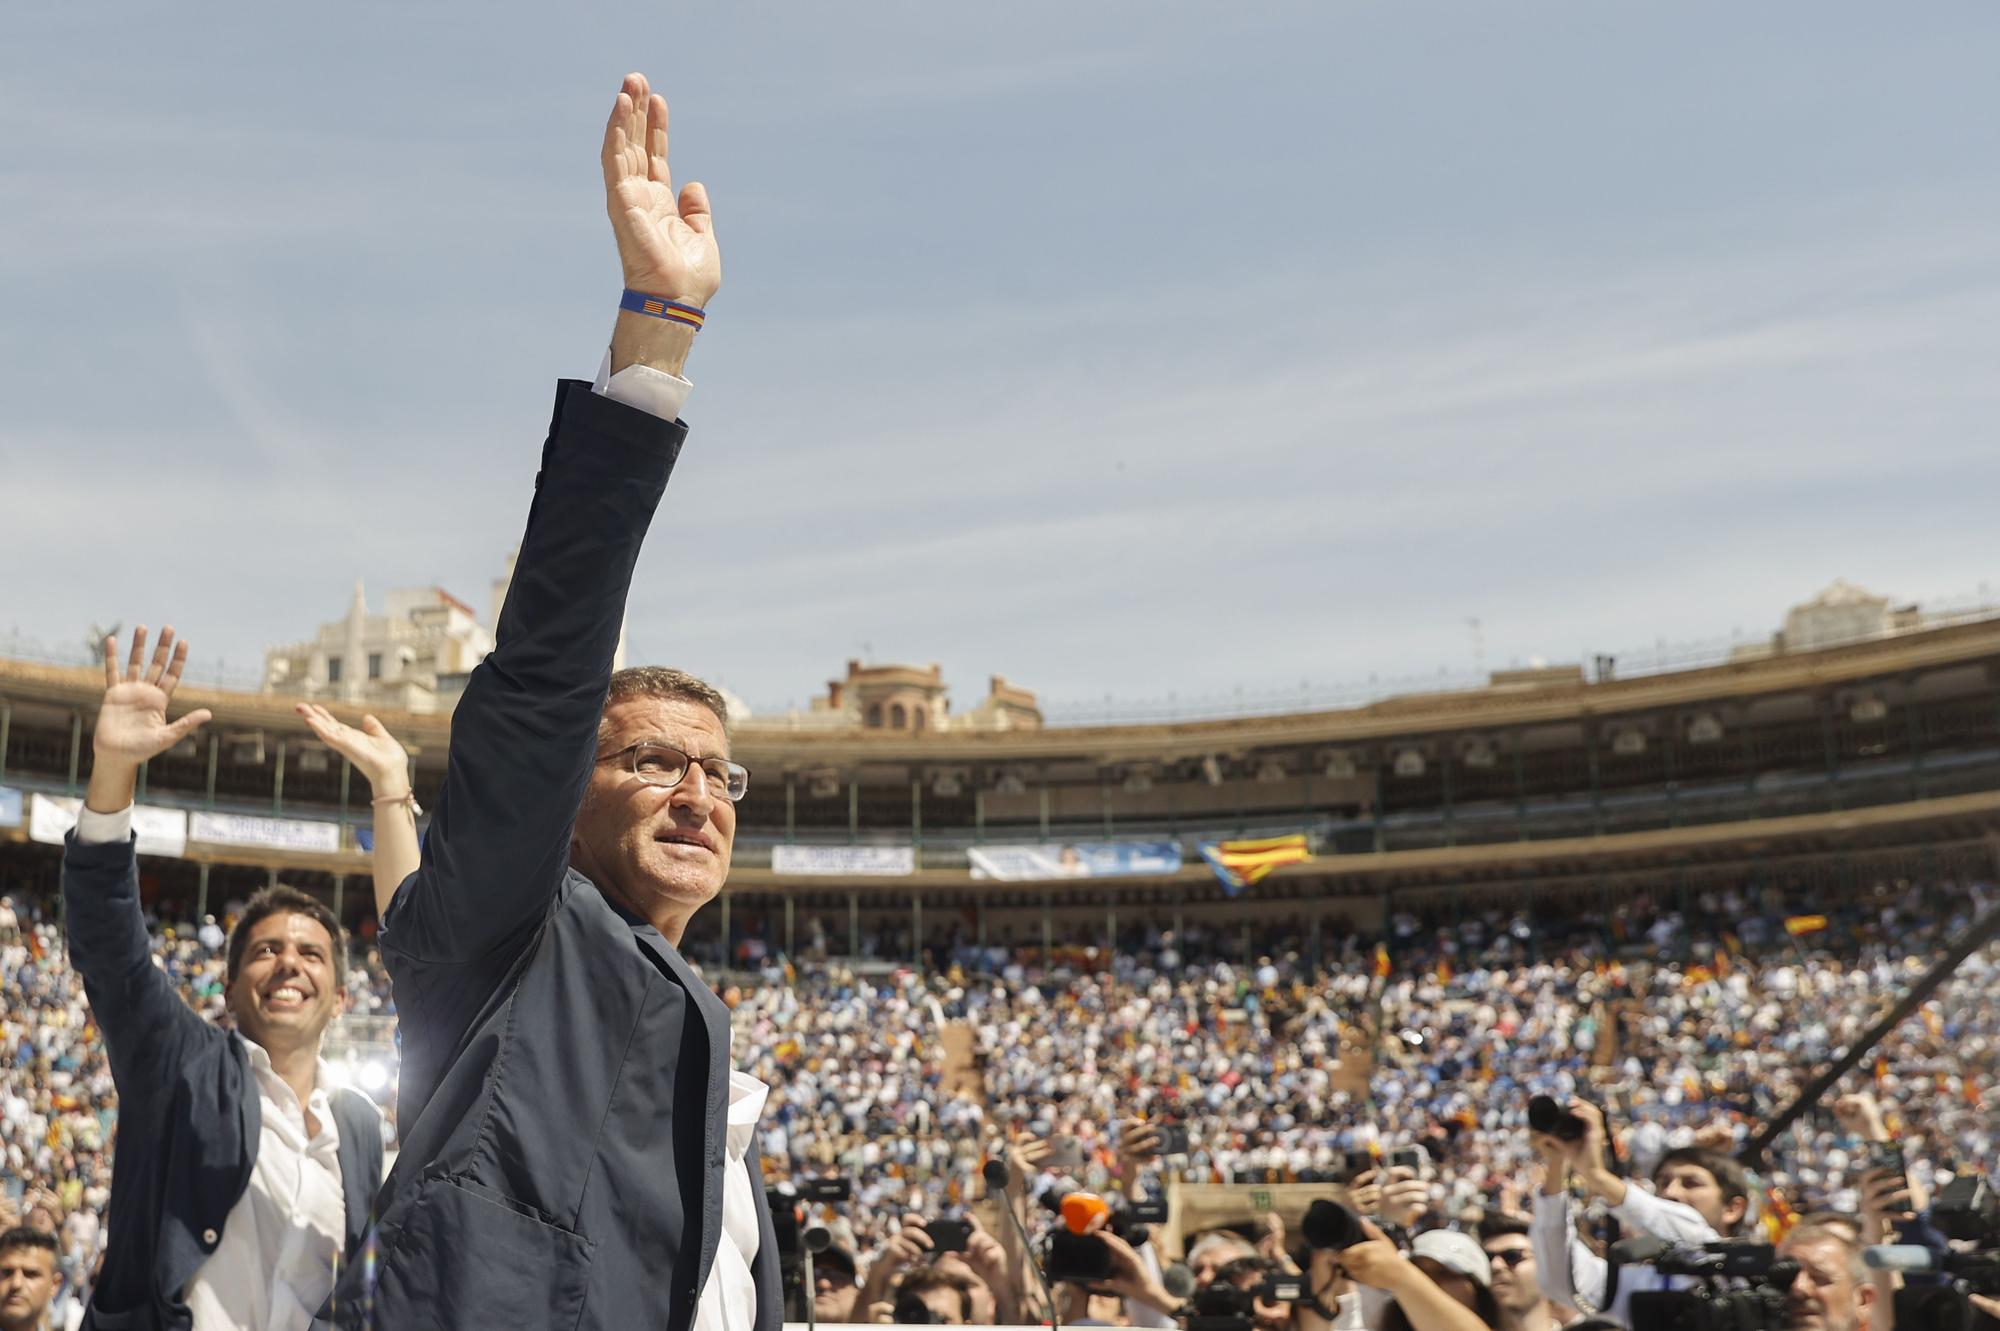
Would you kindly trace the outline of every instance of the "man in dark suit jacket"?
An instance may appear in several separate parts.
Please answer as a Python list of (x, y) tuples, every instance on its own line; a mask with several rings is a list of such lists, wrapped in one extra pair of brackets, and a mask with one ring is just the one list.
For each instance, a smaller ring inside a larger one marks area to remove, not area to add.
[(358, 1256), (382, 1173), (381, 1121), (371, 1101), (334, 1085), (319, 1055), (323, 1034), (344, 999), (345, 947), (338, 921), (324, 905), (290, 888), (273, 888), (254, 897), (228, 940), (225, 996), (237, 1032), (214, 1027), (189, 1008), (154, 960), (140, 901), (132, 812), (137, 771), (209, 719), (204, 709), (168, 725), (165, 714), (188, 651), (167, 628), (149, 665), (140, 627), (121, 679), (113, 639), (104, 644), (107, 690), (93, 731), (94, 763), (84, 807), (65, 849), (62, 884), (68, 945), (105, 1043), (118, 1093), (118, 1116), (105, 1254), (85, 1328), (196, 1331), (304, 1331), (329, 1295), (340, 1267)]
[[(394, 982), (402, 1041), (399, 1158), (381, 1197), (376, 1266), (343, 1282), (342, 1309), (370, 1309), (377, 1328), (615, 1328), (620, 1331), (774, 1331), (781, 1318), (777, 1249), (754, 1144), (763, 1087), (731, 1069), (728, 1012), (676, 950), (689, 917), (723, 886), (746, 773), (729, 759), (726, 707), (716, 691), (674, 670), (611, 672), (635, 560), (687, 430), (673, 417), (688, 386), (678, 375), (720, 271), (704, 190), (691, 184), (676, 197), (667, 176), (666, 105), (634, 74), (619, 94), (603, 147), (607, 195), (627, 286), (602, 384), (562, 383), (494, 651), (473, 674), (454, 714), (447, 773), (416, 871), (401, 887), (384, 919), (382, 949)], [(689, 597), (720, 587), (727, 543), (692, 512), (672, 533)]]

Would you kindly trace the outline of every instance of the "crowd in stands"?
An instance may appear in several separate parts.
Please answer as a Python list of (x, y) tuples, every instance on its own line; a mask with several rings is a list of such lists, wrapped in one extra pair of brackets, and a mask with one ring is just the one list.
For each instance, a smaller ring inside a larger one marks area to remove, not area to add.
[[(1023, 1216), (1042, 1221), (1027, 1199), (1063, 1181), (1106, 1195), (1150, 1196), (1172, 1176), (1195, 1182), (1354, 1182), (1356, 1152), (1379, 1161), (1356, 1200), (1412, 1230), (1458, 1228), (1463, 1245), (1439, 1236), (1402, 1254), (1445, 1287), (1462, 1278), (1482, 1292), (1466, 1304), (1491, 1326), (1494, 1298), (1529, 1295), (1512, 1263), (1481, 1252), (1523, 1247), (1549, 1156), (1529, 1137), (1525, 1105), (1535, 1092), (1599, 1104), (1632, 1179), (1650, 1178), (1694, 1147), (1729, 1155), (1828, 1060), (1870, 1026), (1992, 898), (1979, 886), (1883, 883), (1814, 909), (1825, 922), (1794, 934), (1802, 903), (1779, 891), (1731, 890), (1684, 900), (1631, 895), (1607, 913), (1534, 928), (1511, 910), (1463, 910), (1441, 920), (1396, 914), (1387, 939), (1335, 938), (1314, 968), (1293, 925), (1254, 938), (1247, 962), (1240, 931), (1133, 929), (1114, 950), (1044, 968), (1040, 949), (950, 949), (928, 973), (758, 955), (758, 968), (728, 981), (739, 1065), (774, 1088), (761, 1128), (767, 1182), (847, 1178), (852, 1200), (814, 1213), (832, 1222), (835, 1244), (819, 1265), (822, 1317), (913, 1319), (920, 1301), (990, 1317), (1032, 1313), (1033, 1285), (991, 1210), (963, 1255), (931, 1261), (921, 1219), (970, 1214), (987, 1157), (1011, 1161)], [(59, 928), (41, 902), (0, 906), (0, 1232), (24, 1223), (55, 1234), (63, 1281), (82, 1287), (101, 1239), (115, 1103), (79, 978), (66, 967)], [(1994, 1162), (1993, 1088), (2000, 1080), (1999, 946), (1986, 948), (1892, 1035), (1842, 1089), (1871, 1098), (1921, 1192)], [(1766, 1217), (1867, 1210), (1867, 1142), (1828, 1100), (1775, 1146), (1748, 1210)], [(199, 1012), (221, 1016), (223, 922), (159, 928), (157, 961)], [(1119, 1298), (1077, 1303), (1071, 1315), (1158, 1326), (1158, 1256), (1114, 1240), (1139, 1263), (1114, 1280)], [(1254, 1230), (1187, 1256), (1199, 1275), (1316, 1261), (1286, 1235)], [(393, 1016), (393, 1000), (372, 948), (356, 948), (348, 994), (358, 1013)], [(1165, 1157), (1135, 1148), (1168, 1123), (1188, 1129), (1188, 1151)], [(1422, 1146), (1418, 1169), (1389, 1174), (1387, 1151)], [(1052, 1163), (1049, 1142), (1075, 1139), (1076, 1164)], [(1361, 1252), (1343, 1270), (1367, 1290), (1370, 1255)], [(1424, 1331), (1469, 1331), (1452, 1321), (1411, 1317)], [(1288, 1310), (1304, 1331), (1318, 1314)]]

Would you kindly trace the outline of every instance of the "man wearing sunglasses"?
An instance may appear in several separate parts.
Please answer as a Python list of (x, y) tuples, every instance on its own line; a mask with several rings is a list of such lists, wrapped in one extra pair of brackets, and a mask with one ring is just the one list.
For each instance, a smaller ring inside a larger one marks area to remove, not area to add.
[(731, 1069), (728, 1012), (677, 951), (689, 918), (723, 888), (748, 773), (731, 759), (725, 702), (714, 689), (676, 670), (611, 671), (635, 560), (687, 431), (675, 418), (689, 386), (679, 373), (721, 271), (705, 191), (692, 183), (675, 195), (667, 171), (667, 106), (635, 73), (618, 93), (602, 149), (607, 202), (627, 287), (599, 383), (562, 384), (494, 651), (474, 673), (454, 714), (446, 775), (416, 872), (399, 888), (383, 920), (382, 949), (395, 983), (402, 1044), (399, 1158), (380, 1196), (372, 1259), (347, 1270), (332, 1313), (344, 1327), (478, 1329), (517, 1326), (663, 1331), (776, 1331), (782, 1314), (777, 1247), (754, 1141), (765, 1086)]
[(1479, 1241), (1491, 1265), (1491, 1288), (1499, 1308), (1501, 1331), (1555, 1331), (1567, 1321), (1539, 1289), (1529, 1222), (1524, 1218), (1491, 1215), (1479, 1224)]

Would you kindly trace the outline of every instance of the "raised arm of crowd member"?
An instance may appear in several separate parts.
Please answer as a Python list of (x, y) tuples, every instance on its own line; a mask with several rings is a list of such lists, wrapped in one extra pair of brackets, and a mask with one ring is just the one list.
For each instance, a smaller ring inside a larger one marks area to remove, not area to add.
[(1367, 1240), (1339, 1252), (1340, 1264), (1354, 1281), (1392, 1296), (1394, 1305), (1380, 1325), (1388, 1331), (1400, 1331), (1398, 1321), (1407, 1321), (1407, 1331), (1494, 1331), (1498, 1315), (1483, 1318), (1474, 1308), (1481, 1303), (1492, 1306), (1487, 1259), (1470, 1236), (1442, 1230), (1422, 1234), (1408, 1257), (1372, 1222), (1362, 1221)]
[[(342, 1280), (381, 1331), (535, 1324), (589, 1331), (628, 1327), (776, 1331), (784, 1311), (778, 1250), (761, 1176), (756, 1128), (769, 1088), (730, 1067), (729, 1011), (678, 950), (691, 916), (723, 890), (748, 771), (731, 759), (727, 701), (713, 686), (664, 666), (612, 671), (635, 564), (687, 432), (676, 417), (690, 387), (678, 374), (722, 275), (706, 191), (695, 183), (675, 191), (668, 166), (668, 105), (635, 73), (618, 90), (600, 143), (604, 198), (623, 272), (612, 339), (598, 382), (561, 383), (493, 652), (474, 671), (454, 714), (445, 777), (416, 872), (397, 892), (383, 921), (382, 952), (395, 988), (402, 1042), (398, 1162), (380, 1197), (378, 1261)], [(722, 594), (731, 541), (692, 505), (676, 521), (664, 577), (685, 605)]]
[(325, 905), (288, 887), (269, 888), (252, 898), (228, 939), (225, 996), (236, 1032), (209, 1025), (191, 1010), (153, 959), (139, 896), (132, 807), (138, 770), (210, 719), (199, 709), (170, 724), (166, 715), (188, 654), (168, 627), (148, 664), (144, 628), (135, 629), (129, 661), (121, 675), (114, 638), (105, 640), (105, 692), (93, 733), (94, 762), (85, 802), (64, 853), (63, 890), (69, 947), (106, 1046), (119, 1101), (106, 1249), (92, 1299), (94, 1324), (109, 1327), (253, 1327), (303, 1331), (333, 1288), (337, 1266), (359, 1252), (382, 1165), (381, 1118), (364, 1096), (336, 1088), (319, 1054), (322, 1036), (343, 1001), (344, 943), (339, 925)]
[(1536, 1201), (1531, 1233), (1543, 1291), (1553, 1300), (1626, 1322), (1625, 1309), (1634, 1290), (1674, 1287), (1679, 1283), (1641, 1265), (1622, 1267), (1615, 1294), (1610, 1293), (1609, 1267), (1578, 1240), (1568, 1198), (1568, 1177), (1573, 1174), (1584, 1191), (1605, 1200), (1628, 1234), (1648, 1235), (1679, 1244), (1698, 1245), (1734, 1234), (1749, 1215), (1749, 1179), (1734, 1160), (1695, 1147), (1668, 1151), (1653, 1171), (1654, 1192), (1625, 1183), (1607, 1165), (1605, 1129), (1601, 1111), (1579, 1098), (1568, 1106), (1585, 1124), (1585, 1133), (1574, 1143), (1535, 1133), (1530, 1139), (1545, 1168), (1544, 1184)]
[(418, 811), (410, 785), (409, 758), (404, 748), (374, 715), (363, 715), (359, 727), (345, 725), (319, 704), (303, 703), (295, 708), (313, 734), (323, 743), (345, 757), (370, 783), (374, 842), (371, 857), (377, 917), (385, 915), (397, 890), (419, 867), (421, 854), (416, 825)]

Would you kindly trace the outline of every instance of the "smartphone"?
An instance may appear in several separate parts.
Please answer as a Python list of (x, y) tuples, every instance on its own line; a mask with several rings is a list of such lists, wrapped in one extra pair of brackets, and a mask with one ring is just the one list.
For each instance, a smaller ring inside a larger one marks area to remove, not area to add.
[(1410, 1169), (1421, 1175), (1429, 1164), (1428, 1150), (1420, 1145), (1397, 1149), (1388, 1154), (1387, 1163), (1390, 1168), (1403, 1168)]
[(1076, 1137), (1069, 1135), (1056, 1135), (1048, 1138), (1051, 1150), (1045, 1164), (1054, 1169), (1069, 1169), (1080, 1168), (1084, 1163), (1084, 1154), (1081, 1143)]
[(1357, 1149), (1344, 1152), (1342, 1168), (1346, 1178), (1350, 1182), (1362, 1174), (1375, 1170), (1377, 1166), (1373, 1152), (1367, 1149)]
[(962, 1219), (952, 1219), (940, 1218), (927, 1221), (924, 1228), (932, 1241), (932, 1254), (966, 1252), (972, 1229), (972, 1222)]

